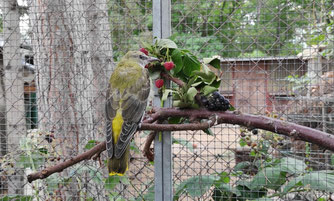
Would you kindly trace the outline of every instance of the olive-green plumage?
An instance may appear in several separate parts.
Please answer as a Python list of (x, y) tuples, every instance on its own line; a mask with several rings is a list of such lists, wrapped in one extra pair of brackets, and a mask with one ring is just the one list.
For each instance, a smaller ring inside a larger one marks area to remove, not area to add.
[(124, 175), (128, 168), (129, 154), (130, 151), (129, 144), (140, 123), (146, 107), (150, 89), (150, 82), (147, 69), (144, 66), (150, 62), (156, 61), (156, 58), (146, 56), (144, 53), (137, 51), (130, 51), (123, 57), (116, 67), (109, 80), (109, 87), (107, 93), (106, 108), (106, 117), (107, 121), (106, 130), (106, 145), (108, 156), (108, 165), (109, 175)]

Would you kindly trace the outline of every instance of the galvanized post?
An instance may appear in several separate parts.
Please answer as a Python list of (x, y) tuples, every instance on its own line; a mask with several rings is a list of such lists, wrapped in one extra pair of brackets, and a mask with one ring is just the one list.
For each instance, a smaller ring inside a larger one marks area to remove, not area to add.
[[(171, 132), (163, 132), (156, 136), (154, 144), (155, 162), (155, 200), (164, 201), (164, 200), (169, 201), (173, 199), (172, 176), (172, 151), (171, 147), (172, 143)], [(168, 38), (171, 34), (171, 0), (153, 0), (153, 36), (159, 38)], [(154, 92), (154, 98), (153, 105), (156, 107), (160, 107), (161, 105), (157, 88)], [(169, 97), (164, 103), (163, 107), (171, 107), (172, 103)], [(169, 83), (166, 83), (166, 87), (169, 87)]]

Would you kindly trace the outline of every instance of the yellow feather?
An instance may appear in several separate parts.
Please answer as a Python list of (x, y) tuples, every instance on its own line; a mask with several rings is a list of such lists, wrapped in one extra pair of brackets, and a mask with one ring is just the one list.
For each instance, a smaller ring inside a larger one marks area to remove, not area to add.
[(114, 143), (115, 145), (117, 142), (122, 129), (122, 125), (124, 121), (122, 117), (122, 110), (120, 109), (118, 109), (115, 117), (112, 121), (112, 127)]
[[(109, 176), (114, 176), (115, 175), (120, 176), (124, 176), (125, 174), (125, 173), (123, 174), (115, 172), (111, 172), (110, 171)], [(128, 163), (125, 171), (126, 173), (128, 171)]]

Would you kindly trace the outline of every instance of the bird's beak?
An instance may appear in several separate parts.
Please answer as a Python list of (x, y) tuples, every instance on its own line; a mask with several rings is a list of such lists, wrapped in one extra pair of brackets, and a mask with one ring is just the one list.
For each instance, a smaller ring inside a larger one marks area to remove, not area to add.
[(159, 61), (159, 59), (154, 57), (149, 57), (148, 60), (150, 62)]

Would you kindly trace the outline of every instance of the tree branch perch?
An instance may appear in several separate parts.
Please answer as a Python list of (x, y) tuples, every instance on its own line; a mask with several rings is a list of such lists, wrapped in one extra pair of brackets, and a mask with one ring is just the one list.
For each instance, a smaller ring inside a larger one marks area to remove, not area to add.
[[(195, 109), (182, 110), (171, 108), (157, 110), (155, 113), (150, 114), (150, 117), (143, 121), (140, 130), (163, 131), (199, 130), (201, 130), (212, 127), (212, 126), (225, 123), (238, 125), (253, 128), (258, 128), (297, 139), (316, 144), (328, 150), (334, 151), (334, 137), (327, 133), (307, 127), (299, 125), (294, 123), (286, 122), (280, 120), (267, 117), (240, 113), (241, 112), (232, 112), (228, 111), (224, 112), (210, 111), (203, 109), (193, 110)], [(48, 167), (38, 172), (28, 175), (28, 181), (31, 182), (37, 179), (42, 179), (46, 178), (52, 174), (58, 172), (60, 172), (69, 167), (84, 160), (90, 160), (93, 156), (102, 152), (106, 149), (105, 142), (102, 142), (91, 149), (70, 159), (60, 163), (54, 166)], [(183, 124), (161, 124), (155, 123), (168, 118), (169, 117), (184, 117), (200, 119), (207, 119), (207, 122)], [(150, 140), (145, 145), (145, 149), (149, 149), (154, 138), (152, 133)], [(142, 151), (147, 154), (148, 150)]]

